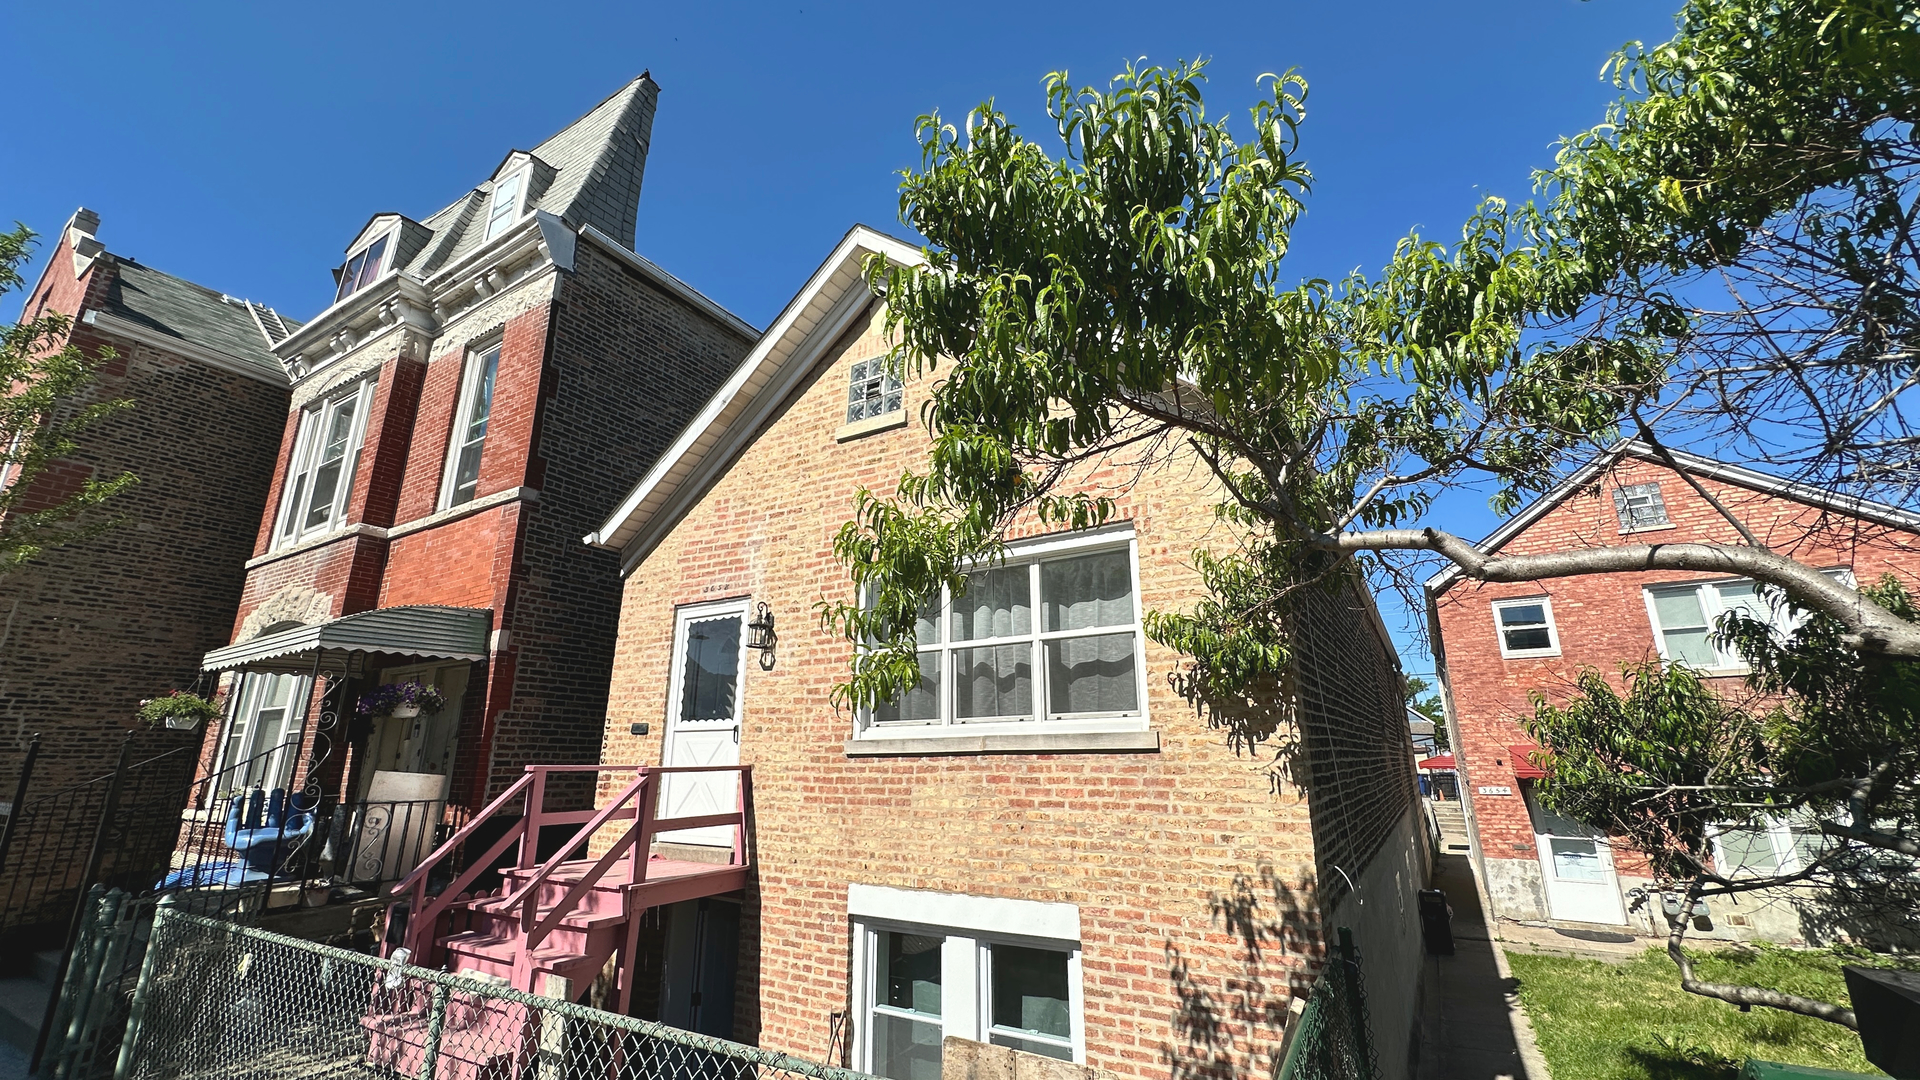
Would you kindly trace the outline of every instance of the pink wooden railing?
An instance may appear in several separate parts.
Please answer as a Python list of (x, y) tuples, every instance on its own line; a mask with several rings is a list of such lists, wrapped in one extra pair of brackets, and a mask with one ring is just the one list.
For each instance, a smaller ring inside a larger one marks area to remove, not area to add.
[[(542, 828), (576, 823), (583, 827), (512, 893), (489, 904), (502, 912), (518, 909), (528, 955), (623, 857), (632, 852), (626, 884), (645, 883), (652, 842), (658, 834), (698, 828), (732, 825), (734, 832), (730, 865), (745, 866), (748, 860), (747, 821), (751, 807), (752, 766), (667, 767), (588, 765), (535, 765), (391, 889), (394, 895), (410, 894), (413, 902), (405, 940), (417, 964), (425, 960), (424, 949), (431, 945), (439, 918), (514, 841), (521, 844), (514, 864), (520, 869), (534, 869)], [(735, 810), (726, 813), (668, 818), (657, 818), (656, 805), (661, 786), (655, 779), (671, 775), (719, 772), (738, 773)], [(547, 811), (544, 806), (547, 777), (552, 773), (618, 771), (633, 769), (635, 778), (605, 807), (586, 811)], [(465, 871), (431, 899), (426, 892), (430, 870), (453, 852), (480, 824), (524, 795), (526, 811), (482, 856), (470, 860)], [(542, 919), (538, 901), (540, 886), (575, 853), (588, 846), (595, 834), (614, 820), (632, 822)]]

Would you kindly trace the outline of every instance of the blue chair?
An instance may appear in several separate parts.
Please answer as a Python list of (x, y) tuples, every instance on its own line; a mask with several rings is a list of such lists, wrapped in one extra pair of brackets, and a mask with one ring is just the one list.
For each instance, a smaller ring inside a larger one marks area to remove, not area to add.
[(242, 855), (240, 859), (203, 862), (171, 872), (159, 884), (160, 889), (200, 886), (235, 886), (266, 881), (272, 876), (276, 862), (312, 833), (315, 826), (315, 815), (298, 807), (282, 788), (269, 793), (257, 788), (232, 798), (223, 835), (225, 847)]

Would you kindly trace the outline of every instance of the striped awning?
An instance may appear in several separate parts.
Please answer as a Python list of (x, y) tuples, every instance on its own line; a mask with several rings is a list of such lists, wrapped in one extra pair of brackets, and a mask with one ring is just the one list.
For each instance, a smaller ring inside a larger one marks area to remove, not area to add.
[(268, 634), (211, 651), (203, 658), (202, 671), (245, 669), (268, 670), (299, 670), (319, 660), (344, 659), (356, 654), (381, 654), (430, 660), (485, 660), (491, 620), (491, 610), (434, 606), (407, 606), (370, 610)]

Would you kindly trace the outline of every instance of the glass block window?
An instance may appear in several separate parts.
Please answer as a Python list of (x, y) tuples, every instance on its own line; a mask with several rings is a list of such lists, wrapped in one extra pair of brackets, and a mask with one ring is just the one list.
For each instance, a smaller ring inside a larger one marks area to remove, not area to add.
[(886, 415), (900, 410), (903, 406), (903, 391), (901, 381), (889, 372), (887, 358), (882, 356), (856, 362), (851, 367), (847, 423), (853, 423)]
[(1621, 530), (1625, 532), (1668, 526), (1670, 522), (1658, 482), (1621, 486), (1614, 490), (1615, 507)]

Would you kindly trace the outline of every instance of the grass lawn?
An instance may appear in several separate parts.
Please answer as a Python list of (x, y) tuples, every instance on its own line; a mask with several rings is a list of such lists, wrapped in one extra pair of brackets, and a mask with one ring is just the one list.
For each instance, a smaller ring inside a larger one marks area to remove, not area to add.
[[(1521, 999), (1555, 1080), (1734, 1080), (1746, 1057), (1884, 1075), (1864, 1059), (1858, 1037), (1839, 1025), (1759, 1007), (1743, 1014), (1734, 1006), (1681, 991), (1676, 970), (1660, 948), (1626, 964), (1508, 952)], [(1840, 1003), (1848, 1002), (1841, 965), (1874, 962), (1830, 953), (1761, 948), (1697, 953), (1696, 971), (1703, 980), (1753, 984)]]

